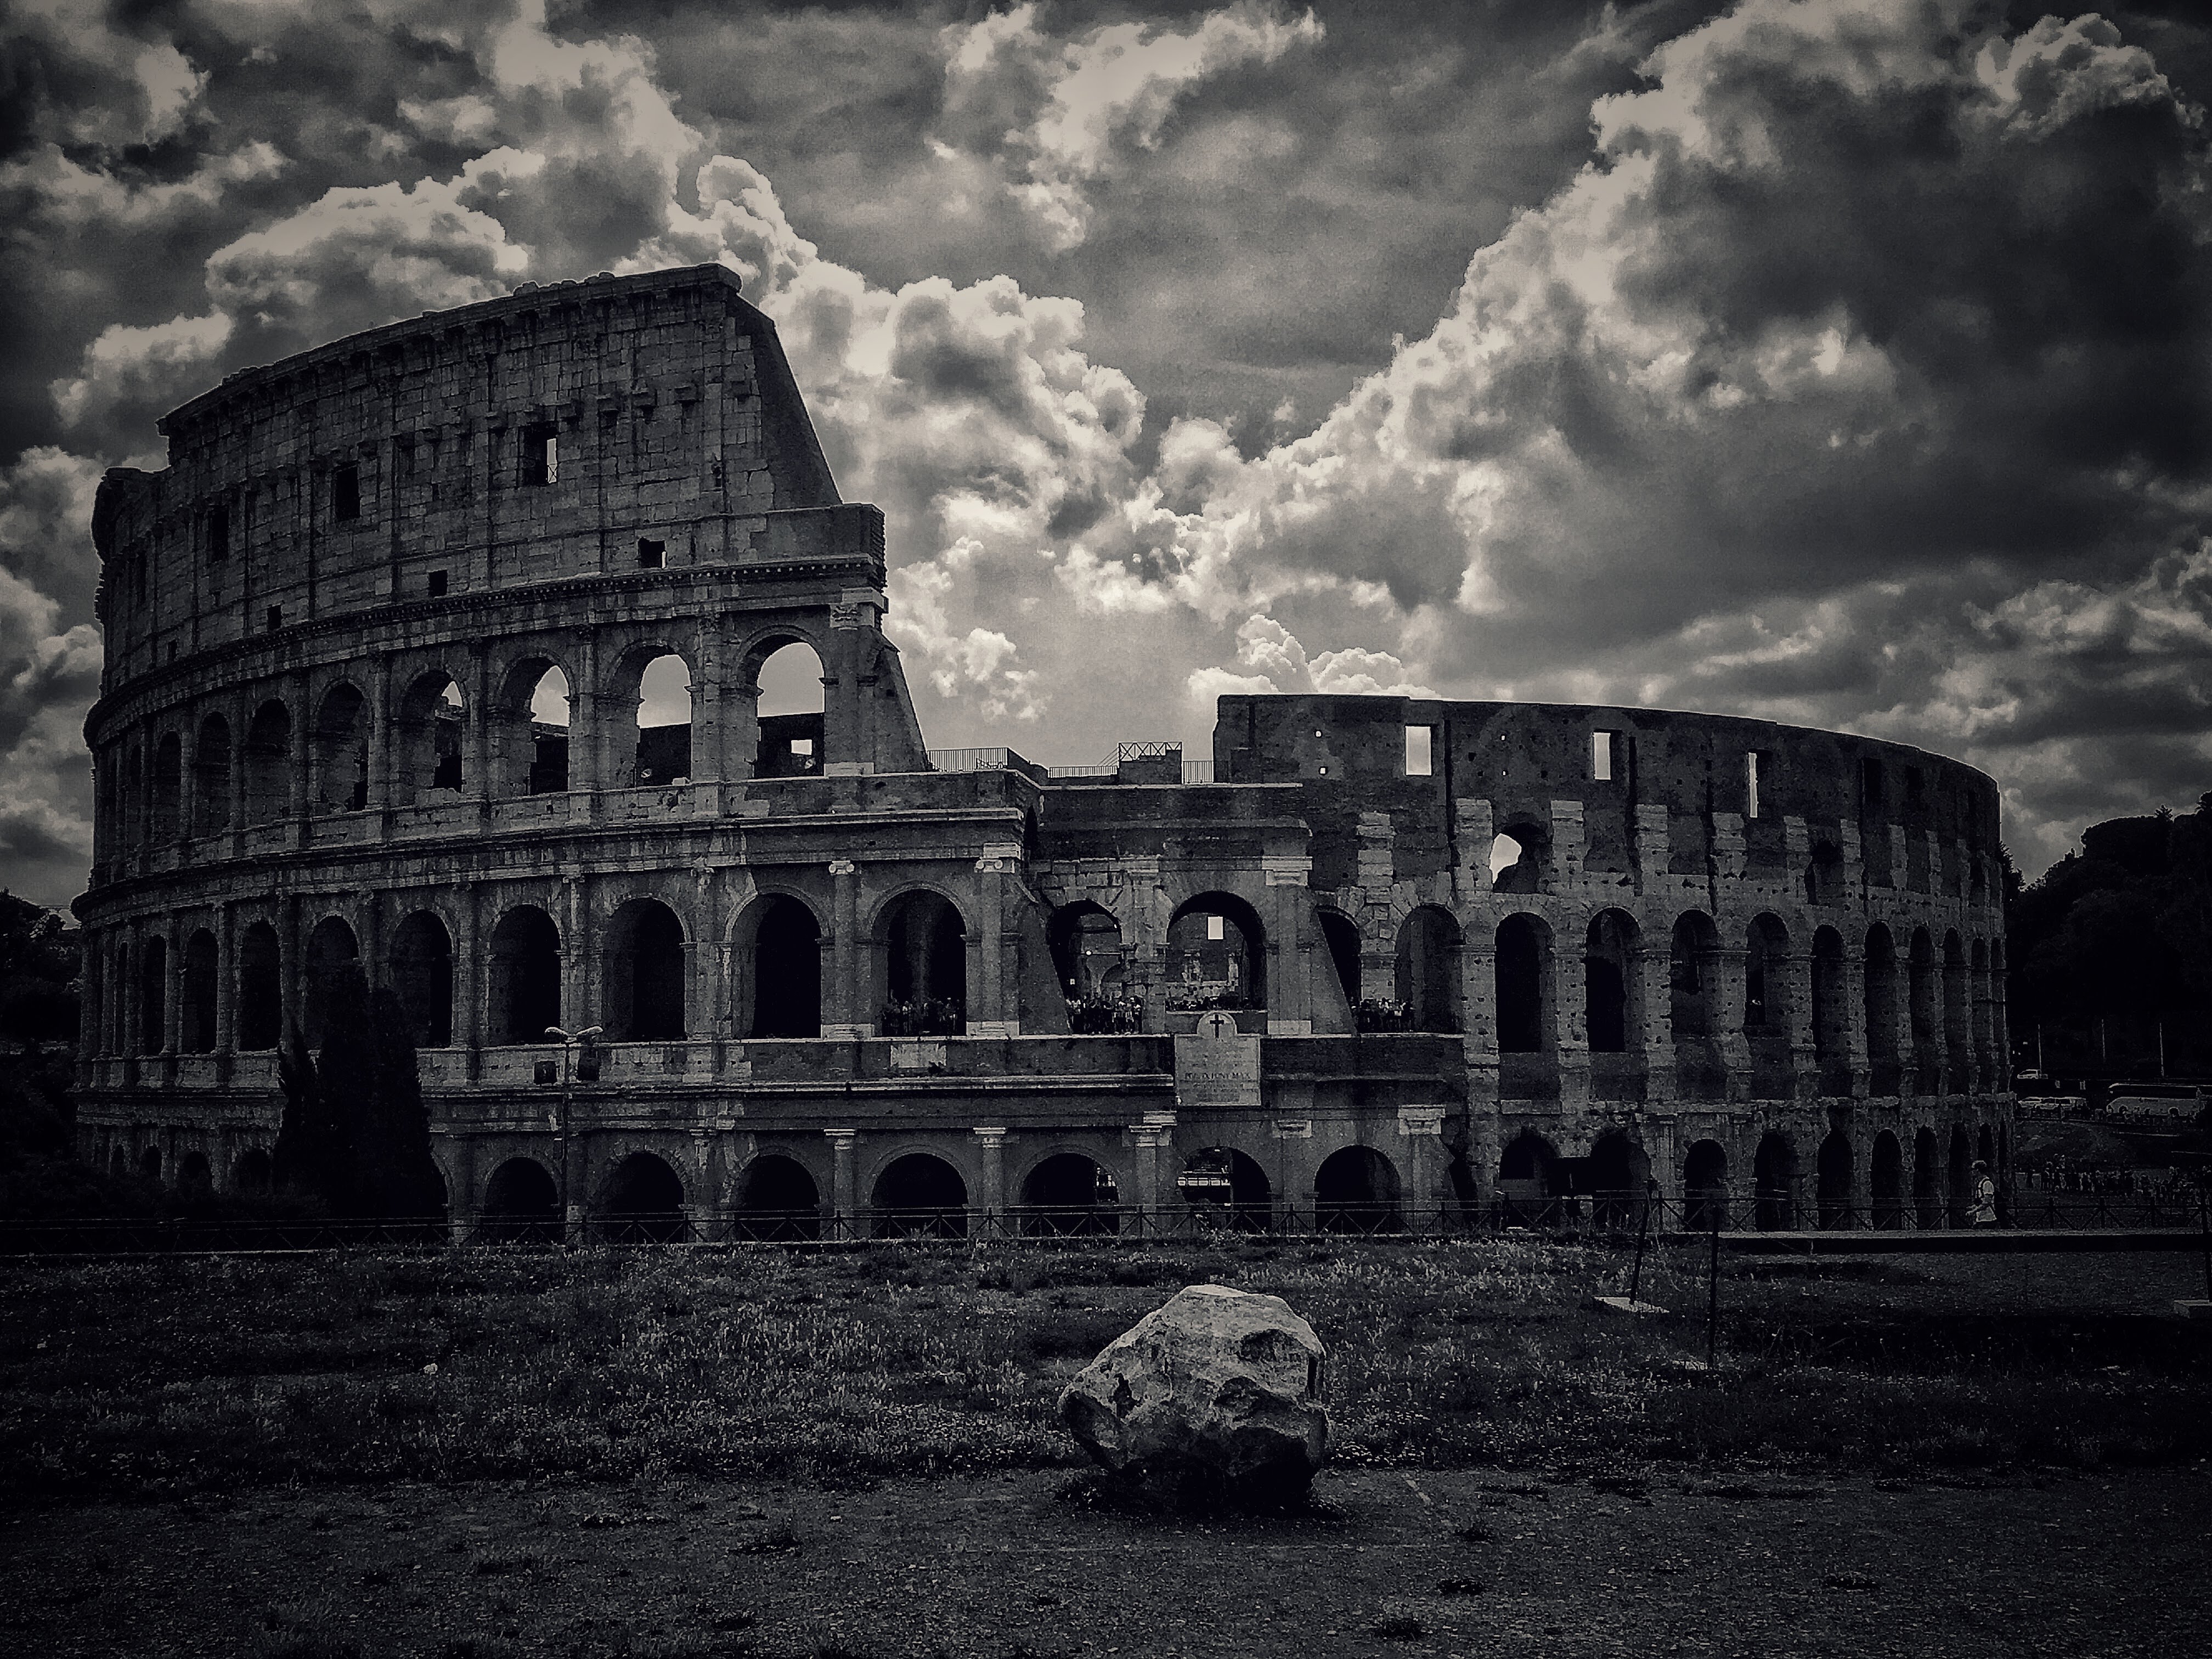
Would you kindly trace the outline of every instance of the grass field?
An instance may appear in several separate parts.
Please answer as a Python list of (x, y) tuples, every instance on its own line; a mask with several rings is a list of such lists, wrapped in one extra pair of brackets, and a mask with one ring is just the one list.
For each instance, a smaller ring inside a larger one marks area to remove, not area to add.
[(1649, 1262), (1643, 1294), (1678, 1311), (1632, 1320), (1589, 1306), (1593, 1293), (1625, 1289), (1628, 1259), (1613, 1251), (1510, 1240), (1315, 1246), (1258, 1241), (1170, 1254), (1095, 1247), (880, 1245), (840, 1251), (478, 1252), (15, 1262), (0, 1285), (0, 1489), (76, 1498), (174, 1497), (279, 1485), (766, 1475), (833, 1489), (902, 1476), (1052, 1468), (1081, 1462), (1053, 1412), (1060, 1387), (1103, 1346), (1182, 1284), (1211, 1279), (1285, 1296), (1329, 1345), (1335, 1462), (1343, 1468), (1589, 1470), (1629, 1465), (1720, 1466), (1754, 1459), (1860, 1471), (2179, 1464), (2212, 1455), (2212, 1382), (2203, 1333), (2155, 1314), (2170, 1297), (2200, 1293), (2193, 1256), (1866, 1258), (1816, 1262), (1723, 1261), (1719, 1367), (1705, 1372), (1702, 1256)]

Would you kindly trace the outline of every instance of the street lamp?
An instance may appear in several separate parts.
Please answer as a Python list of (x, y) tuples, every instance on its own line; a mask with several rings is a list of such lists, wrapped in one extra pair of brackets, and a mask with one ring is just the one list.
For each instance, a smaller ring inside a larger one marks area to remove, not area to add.
[(572, 1085), (576, 1073), (586, 1073), (586, 1080), (597, 1080), (599, 1067), (592, 1048), (604, 1028), (594, 1025), (572, 1032), (550, 1025), (544, 1035), (562, 1045), (562, 1087), (556, 1129), (561, 1169), (565, 1243), (573, 1247), (580, 1238), (584, 1218), (580, 1190), (580, 1173), (570, 1132)]

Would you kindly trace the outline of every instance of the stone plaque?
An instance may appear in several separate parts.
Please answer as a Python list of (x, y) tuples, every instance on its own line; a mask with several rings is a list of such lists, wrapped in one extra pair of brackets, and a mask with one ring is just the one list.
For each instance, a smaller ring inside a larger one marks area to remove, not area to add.
[(1200, 1015), (1195, 1034), (1175, 1038), (1175, 1076), (1178, 1107), (1186, 1110), (1258, 1109), (1261, 1104), (1260, 1036), (1240, 1035), (1233, 1015), (1215, 1012)]

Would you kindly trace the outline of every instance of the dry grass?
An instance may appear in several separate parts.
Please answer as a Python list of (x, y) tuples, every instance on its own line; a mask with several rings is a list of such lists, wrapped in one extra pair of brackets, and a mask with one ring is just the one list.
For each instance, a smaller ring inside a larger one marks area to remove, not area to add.
[[(1601, 1250), (1512, 1240), (1328, 1247), (1255, 1242), (1168, 1254), (1102, 1247), (882, 1246), (839, 1252), (468, 1253), (24, 1263), (0, 1290), (0, 1485), (20, 1491), (169, 1494), (278, 1482), (456, 1481), (561, 1474), (607, 1479), (757, 1471), (834, 1486), (895, 1475), (1079, 1463), (1053, 1413), (1058, 1389), (1096, 1351), (1181, 1284), (1211, 1279), (1285, 1296), (1330, 1344), (1338, 1458), (1353, 1466), (1549, 1468), (1785, 1456), (1882, 1468), (2180, 1462), (2212, 1454), (2212, 1398), (2200, 1333), (2154, 1321), (1884, 1305), (1862, 1263), (1838, 1264), (1835, 1280), (1741, 1273), (1729, 1283), (1720, 1372), (1704, 1374), (1701, 1320), (1624, 1320), (1583, 1306), (1592, 1290), (1615, 1288), (1624, 1263)], [(1645, 1294), (1679, 1308), (1703, 1308), (1702, 1285), (1664, 1261), (1647, 1272)]]

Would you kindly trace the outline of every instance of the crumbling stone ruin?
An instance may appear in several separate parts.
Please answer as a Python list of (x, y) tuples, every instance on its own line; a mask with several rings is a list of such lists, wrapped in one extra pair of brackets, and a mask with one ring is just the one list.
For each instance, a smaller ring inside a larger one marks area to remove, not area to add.
[[(2008, 1156), (1996, 789), (1978, 772), (1902, 745), (1754, 720), (1632, 708), (1320, 696), (1223, 697), (1210, 763), (1133, 743), (1109, 765), (1051, 770), (1005, 750), (927, 752), (884, 618), (883, 517), (840, 498), (771, 324), (714, 266), (558, 284), (380, 329), (236, 375), (167, 416), (167, 468), (110, 472), (94, 508), (108, 666), (88, 726), (97, 789), (79, 1124), (88, 1157), (219, 1188), (266, 1181), (284, 1034), (319, 1036), (331, 976), (358, 960), (411, 1009), (453, 1223), (464, 1234), (621, 1226), (713, 1237), (1010, 1227), (1091, 1231), (1195, 1224), (1392, 1228), (1480, 1216), (1620, 1218), (1656, 1182), (1677, 1219), (1772, 1226), (1940, 1224), (1963, 1198), (1972, 1158)], [(796, 654), (815, 706), (763, 710), (763, 672)], [(590, 1050), (546, 1035), (599, 1026)]]

